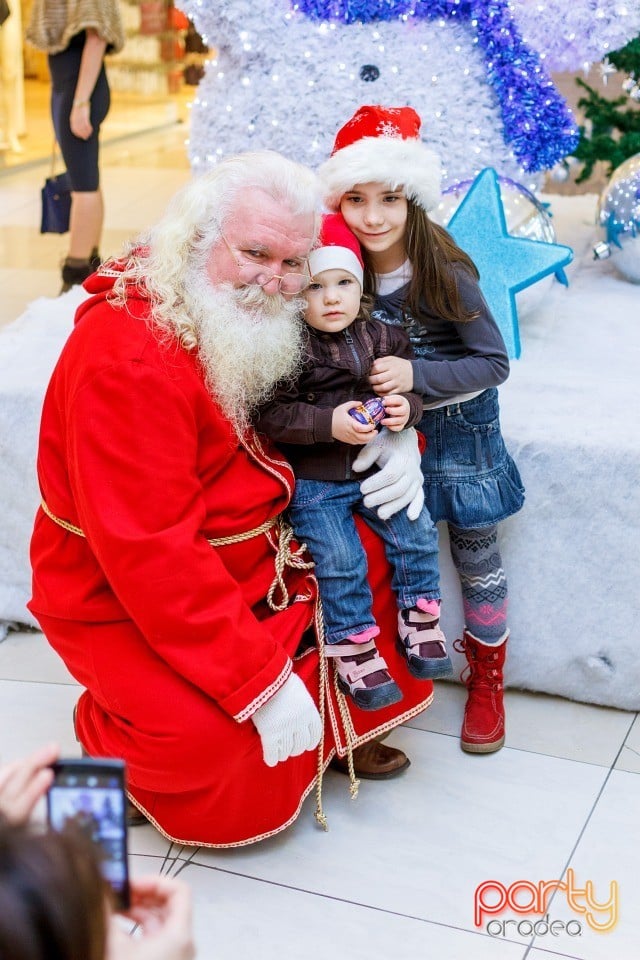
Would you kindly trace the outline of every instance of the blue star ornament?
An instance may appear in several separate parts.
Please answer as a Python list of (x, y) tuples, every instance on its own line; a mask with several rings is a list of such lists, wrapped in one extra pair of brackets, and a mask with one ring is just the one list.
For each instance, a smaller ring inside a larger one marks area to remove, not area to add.
[(508, 233), (497, 173), (493, 168), (485, 168), (475, 179), (447, 226), (455, 241), (474, 261), (480, 274), (480, 287), (501, 331), (510, 358), (519, 358), (521, 350), (515, 294), (552, 273), (563, 283), (567, 282), (562, 269), (573, 259), (573, 250), (568, 246), (512, 236)]

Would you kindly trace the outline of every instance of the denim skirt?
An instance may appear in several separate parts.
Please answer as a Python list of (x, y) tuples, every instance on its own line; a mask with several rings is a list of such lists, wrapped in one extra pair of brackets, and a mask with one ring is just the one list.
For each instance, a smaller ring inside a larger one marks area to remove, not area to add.
[(422, 461), (425, 484), (425, 501), (434, 522), (445, 520), (463, 529), (474, 529), (491, 526), (517, 512), (524, 503), (524, 489), (518, 469), (505, 447), (500, 428), (497, 388), (491, 388), (471, 400), (425, 411), (418, 428), (426, 437), (427, 445)]

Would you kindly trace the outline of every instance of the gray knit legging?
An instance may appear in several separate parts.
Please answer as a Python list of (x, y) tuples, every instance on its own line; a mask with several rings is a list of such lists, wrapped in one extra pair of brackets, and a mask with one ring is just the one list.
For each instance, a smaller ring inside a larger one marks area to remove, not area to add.
[(451, 555), (459, 577), (462, 589), (465, 628), (484, 644), (499, 644), (505, 640), (507, 632), (507, 582), (497, 541), (497, 526), (473, 530), (464, 530), (449, 524)]

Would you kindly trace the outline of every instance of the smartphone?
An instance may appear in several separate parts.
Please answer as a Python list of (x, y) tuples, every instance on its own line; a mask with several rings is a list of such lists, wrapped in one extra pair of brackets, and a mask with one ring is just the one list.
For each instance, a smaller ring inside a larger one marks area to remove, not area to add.
[(101, 870), (105, 880), (112, 888), (118, 909), (127, 909), (129, 902), (125, 776), (125, 761), (115, 759), (74, 758), (60, 760), (53, 765), (54, 779), (47, 795), (47, 813), (49, 825), (56, 831), (62, 831), (68, 824), (78, 828), (100, 847)]

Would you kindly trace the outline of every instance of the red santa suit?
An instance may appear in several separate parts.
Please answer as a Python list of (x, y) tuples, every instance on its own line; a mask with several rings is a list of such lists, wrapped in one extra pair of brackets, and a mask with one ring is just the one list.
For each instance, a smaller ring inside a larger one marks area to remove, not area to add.
[(382, 630), (379, 647), (404, 695), (400, 704), (372, 713), (339, 710), (330, 676), (324, 684), (325, 730), (322, 746), (269, 768), (264, 764), (260, 737), (249, 717), (282, 686), (294, 669), (320, 706), (319, 656), (315, 645), (316, 587), (312, 572), (299, 564), (310, 557), (292, 558), (274, 589), (281, 514), (291, 496), (294, 474), (278, 452), (255, 434), (241, 444), (205, 385), (197, 357), (174, 342), (161, 342), (148, 323), (149, 303), (140, 291), (132, 290), (125, 310), (106, 300), (114, 278), (97, 274), (86, 284), (94, 296), (79, 306), (74, 327), (53, 374), (43, 407), (38, 463), (43, 505), (36, 518), (32, 542), (33, 596), (28, 606), (75, 678), (86, 688), (77, 704), (77, 736), (91, 755), (125, 758), (130, 796), (165, 836), (180, 843), (220, 847), (246, 844), (269, 836), (289, 826), (335, 750), (344, 755), (348, 735), (355, 746), (417, 714), (431, 702), (432, 684), (412, 678), (395, 648), (397, 610), (381, 545), (366, 528), (362, 535), (369, 552), (375, 614)]

